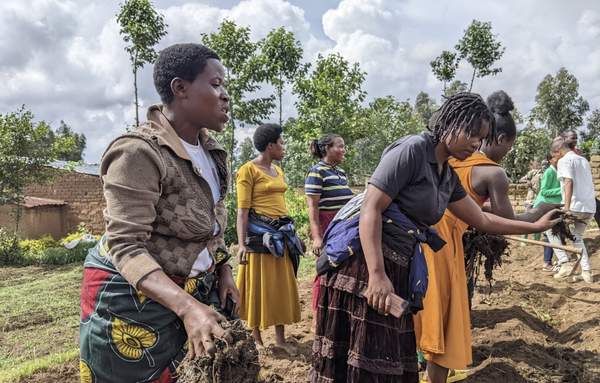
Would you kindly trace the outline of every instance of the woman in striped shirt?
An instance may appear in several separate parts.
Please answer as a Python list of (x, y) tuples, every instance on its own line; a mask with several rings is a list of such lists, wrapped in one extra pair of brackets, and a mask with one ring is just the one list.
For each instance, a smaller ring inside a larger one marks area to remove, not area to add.
[[(318, 140), (312, 140), (310, 150), (313, 156), (319, 159), (318, 163), (311, 167), (305, 182), (305, 193), (307, 197), (309, 218), (311, 231), (313, 254), (318, 256), (322, 247), (323, 235), (327, 227), (337, 212), (352, 198), (353, 194), (348, 185), (346, 174), (338, 166), (345, 158), (345, 144), (343, 139), (340, 135), (330, 133), (325, 135)], [(316, 311), (320, 286), (320, 279), (317, 275), (313, 284), (312, 294), (312, 302), (313, 314)], [(315, 323), (313, 318), (313, 328)]]

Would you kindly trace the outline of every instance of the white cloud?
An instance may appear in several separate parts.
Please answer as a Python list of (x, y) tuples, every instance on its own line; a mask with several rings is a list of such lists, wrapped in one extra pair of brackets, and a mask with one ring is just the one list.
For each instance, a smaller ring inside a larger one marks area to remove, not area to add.
[[(303, 45), (306, 61), (312, 61), (318, 53), (338, 52), (351, 61), (359, 62), (362, 69), (368, 72), (365, 85), (370, 98), (391, 94), (401, 99), (413, 98), (422, 89), (439, 99), (441, 85), (431, 74), (429, 62), (444, 49), (452, 49), (472, 19), (491, 21), (498, 38), (507, 49), (499, 64), (504, 70), (498, 76), (475, 80), (474, 90), (486, 95), (497, 89), (505, 89), (513, 98), (518, 108), (526, 114), (533, 105), (537, 85), (547, 73), (554, 73), (563, 65), (578, 78), (582, 95), (595, 107), (600, 107), (600, 3), (581, 0), (565, 2), (468, 0), (425, 1), (421, 0), (344, 0), (315, 17), (315, 3), (278, 0), (244, 0), (229, 7), (215, 1), (157, 0), (169, 26), (168, 33), (158, 48), (177, 42), (200, 41), (200, 34), (214, 32), (225, 17), (251, 28), (253, 39), (263, 38), (272, 28), (283, 26), (294, 32)], [(107, 143), (132, 123), (134, 117), (131, 69), (115, 19), (119, 0), (26, 0), (0, 2), (0, 79), (3, 85), (0, 95), (0, 112), (12, 111), (24, 103), (41, 119), (56, 124), (62, 119), (88, 137), (87, 161), (97, 162)], [(144, 107), (158, 100), (152, 82), (152, 67), (148, 65), (138, 74), (139, 94)], [(470, 80), (471, 68), (463, 62), (457, 76), (464, 81)], [(294, 113), (293, 100), (287, 92), (283, 111), (287, 117)], [(321, 19), (322, 23), (312, 25), (307, 21)], [(271, 92), (267, 87), (261, 94)]]

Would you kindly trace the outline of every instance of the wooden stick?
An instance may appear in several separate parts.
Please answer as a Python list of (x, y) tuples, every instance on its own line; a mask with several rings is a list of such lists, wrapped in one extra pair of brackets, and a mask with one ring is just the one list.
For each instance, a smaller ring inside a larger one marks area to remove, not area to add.
[(512, 236), (505, 235), (504, 237), (507, 239), (520, 242), (552, 248), (559, 249), (581, 255), (583, 251), (583, 249), (573, 247), (559, 244), (553, 244), (543, 241), (533, 240)]

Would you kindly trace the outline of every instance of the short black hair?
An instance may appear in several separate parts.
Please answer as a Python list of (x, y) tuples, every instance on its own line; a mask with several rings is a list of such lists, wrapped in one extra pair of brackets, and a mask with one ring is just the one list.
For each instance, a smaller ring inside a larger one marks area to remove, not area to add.
[(516, 137), (517, 132), (516, 125), (512, 116), (510, 113), (514, 108), (514, 103), (508, 94), (502, 90), (500, 90), (491, 94), (487, 99), (487, 103), (490, 110), (493, 114), (495, 118), (496, 128), (496, 134), (504, 134), (511, 139)]
[(261, 153), (265, 151), (269, 143), (276, 143), (279, 138), (280, 138), (282, 133), (282, 129), (280, 125), (272, 123), (265, 123), (267, 124), (262, 124), (256, 128), (253, 137), (253, 142), (256, 149)]
[(178, 77), (187, 81), (194, 81), (198, 75), (204, 70), (208, 59), (215, 59), (220, 60), (220, 57), (211, 49), (201, 44), (193, 43), (171, 45), (160, 52), (154, 65), (153, 74), (154, 84), (163, 104), (170, 104), (173, 100), (174, 96), (171, 89), (171, 82), (173, 78)]
[(491, 143), (496, 140), (496, 136), (495, 120), (492, 113), (480, 95), (468, 92), (460, 92), (448, 98), (444, 103), (432, 116), (428, 129), (432, 133), (434, 145), (442, 142), (449, 136), (457, 136), (463, 128), (469, 137), (479, 133), (480, 125), (482, 120), (488, 121), (490, 125), (489, 132), (485, 139), (486, 143)]

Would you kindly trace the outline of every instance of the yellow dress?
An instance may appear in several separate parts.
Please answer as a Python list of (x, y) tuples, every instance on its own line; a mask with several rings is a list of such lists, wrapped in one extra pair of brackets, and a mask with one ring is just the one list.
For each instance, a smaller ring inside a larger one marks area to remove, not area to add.
[[(300, 321), (300, 306), (296, 280), (291, 259), (286, 253), (283, 257), (276, 257), (268, 253), (248, 253), (248, 264), (239, 266), (237, 277), (237, 285), (241, 295), (240, 310), (240, 317), (245, 320), (250, 328), (259, 328), (263, 330), (270, 326), (289, 324)], [(238, 208), (252, 208), (259, 214), (274, 218), (287, 215), (284, 194), (287, 189), (282, 170), (276, 166), (277, 177), (270, 176), (253, 163), (249, 162), (240, 167), (237, 173), (237, 198)]]
[[(462, 237), (468, 225), (446, 210), (442, 219), (434, 227), (438, 233), (447, 243), (440, 251), (434, 252), (425, 244), (423, 248), (429, 272), (428, 288), (424, 301), (424, 309), (414, 317), (415, 333), (417, 341), (417, 348), (424, 352), (426, 359), (446, 368), (463, 369), (472, 363), (472, 348), (471, 327)], [(486, 157), (483, 153), (477, 152), (462, 162), (451, 158), (448, 162), (456, 172), (465, 191), (481, 206), (486, 201), (474, 191), (471, 182), (472, 167), (484, 165), (498, 166), (498, 164)]]

